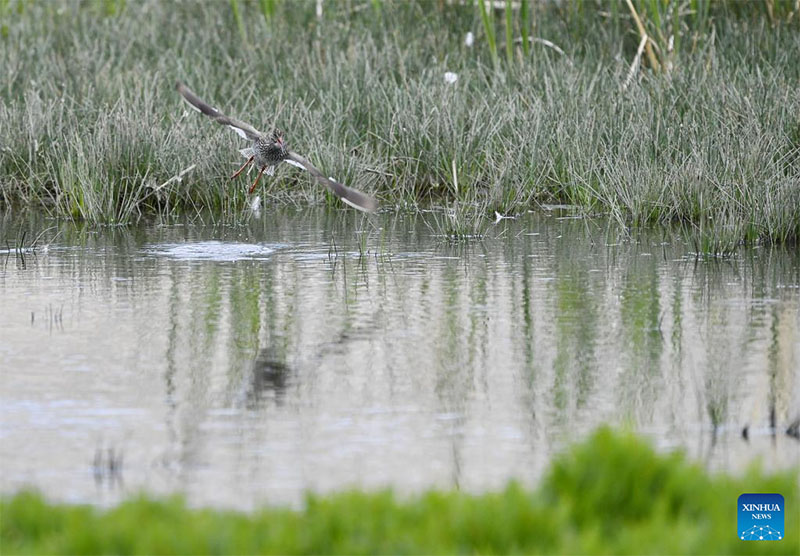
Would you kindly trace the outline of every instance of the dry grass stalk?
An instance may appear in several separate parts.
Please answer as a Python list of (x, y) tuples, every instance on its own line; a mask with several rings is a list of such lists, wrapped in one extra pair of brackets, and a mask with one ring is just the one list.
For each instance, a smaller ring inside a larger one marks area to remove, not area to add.
[[(625, 0), (635, 21), (639, 33), (643, 38), (643, 40), (647, 39), (647, 34), (643, 25), (633, 5), (632, 0)], [(648, 40), (645, 45), (645, 46), (651, 67), (655, 72), (659, 72), (662, 69)]]
[(639, 45), (634, 59), (632, 63), (622, 88), (623, 91), (627, 89), (631, 82), (640, 64), (642, 54), (647, 43), (649, 39), (647, 35), (644, 35), (641, 40)]

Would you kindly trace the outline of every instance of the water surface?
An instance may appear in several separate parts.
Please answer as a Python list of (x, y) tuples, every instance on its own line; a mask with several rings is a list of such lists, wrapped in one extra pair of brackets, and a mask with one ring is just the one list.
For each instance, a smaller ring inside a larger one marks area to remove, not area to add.
[(183, 492), (192, 504), (250, 508), (263, 503), (298, 504), (305, 491), (392, 487), (403, 494), (434, 487), (480, 492), (503, 487), (512, 478), (533, 486), (556, 454), (604, 422), (638, 430), (662, 449), (679, 447), (708, 468), (738, 473), (757, 459), (769, 470), (798, 464), (800, 443), (784, 431), (800, 414), (800, 256), (790, 249), (743, 249), (730, 260), (698, 260), (689, 241), (663, 231), (626, 237), (601, 221), (574, 219), (556, 210), (489, 225), (486, 240), (453, 245), (438, 236), (434, 217), (385, 215), (370, 217), (345, 211), (270, 211), (235, 222), (148, 224), (126, 228), (88, 228), (27, 216), (4, 215), (0, 234), (0, 489), (4, 494), (32, 484), (54, 499), (107, 505), (141, 489), (157, 494)]

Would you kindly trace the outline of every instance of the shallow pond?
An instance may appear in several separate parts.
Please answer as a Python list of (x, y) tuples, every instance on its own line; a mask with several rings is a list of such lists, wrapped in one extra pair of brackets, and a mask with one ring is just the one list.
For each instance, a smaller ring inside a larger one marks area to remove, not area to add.
[(709, 469), (739, 472), (758, 459), (768, 469), (782, 469), (800, 462), (800, 442), (784, 432), (800, 415), (800, 254), (790, 249), (744, 249), (728, 260), (696, 259), (692, 243), (662, 231), (626, 237), (607, 224), (549, 211), (489, 225), (485, 240), (451, 245), (436, 234), (441, 216), (364, 215), (349, 211), (275, 211), (240, 217), (241, 222), (204, 221), (111, 228), (78, 227), (33, 216), (0, 216), (0, 493), (33, 484), (54, 499), (106, 505), (142, 489), (152, 493), (184, 492), (192, 504), (247, 508), (260, 504), (298, 504), (305, 491), (392, 487), (403, 494), (433, 487), (481, 491), (500, 488), (513, 478), (533, 486), (554, 456), (602, 423), (633, 428), (664, 449), (680, 447)]

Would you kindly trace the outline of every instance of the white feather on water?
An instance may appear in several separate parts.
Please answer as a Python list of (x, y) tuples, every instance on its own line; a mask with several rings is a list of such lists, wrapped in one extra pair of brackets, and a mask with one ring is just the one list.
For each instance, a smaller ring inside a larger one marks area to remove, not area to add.
[(509, 219), (513, 220), (517, 218), (514, 216), (507, 216), (503, 215), (496, 211), (495, 212), (495, 224), (499, 223), (501, 220), (508, 219)]

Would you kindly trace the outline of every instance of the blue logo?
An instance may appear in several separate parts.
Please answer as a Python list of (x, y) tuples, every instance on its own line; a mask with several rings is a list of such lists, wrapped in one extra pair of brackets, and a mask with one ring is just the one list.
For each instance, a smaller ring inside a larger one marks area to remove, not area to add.
[(741, 540), (782, 540), (784, 536), (784, 497), (779, 494), (746, 493), (739, 496), (738, 501), (738, 535)]

